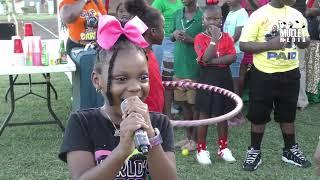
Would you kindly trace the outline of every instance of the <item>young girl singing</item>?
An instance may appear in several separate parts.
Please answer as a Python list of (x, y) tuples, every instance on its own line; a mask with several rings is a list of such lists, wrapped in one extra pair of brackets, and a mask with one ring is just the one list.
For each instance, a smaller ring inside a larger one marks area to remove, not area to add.
[[(104, 106), (98, 108), (83, 110), (71, 114), (59, 155), (60, 159), (67, 162), (72, 179), (145, 179), (149, 176), (153, 179), (177, 179), (174, 150), (173, 137), (173, 129), (168, 118), (160, 113), (149, 113), (148, 106), (142, 101), (148, 96), (149, 90), (148, 68), (147, 59), (145, 52), (142, 48), (149, 46), (142, 35), (148, 28), (137, 16), (126, 23), (120, 23), (115, 17), (106, 15), (100, 17), (97, 34), (98, 39), (97, 41), (101, 48), (98, 52), (94, 70), (92, 74), (92, 80), (95, 87), (104, 97), (105, 101)], [(149, 139), (151, 147), (147, 155), (144, 155), (135, 149), (133, 138), (136, 130), (143, 129), (146, 133)], [(125, 108), (121, 109), (120, 104), (125, 98), (129, 101)]]

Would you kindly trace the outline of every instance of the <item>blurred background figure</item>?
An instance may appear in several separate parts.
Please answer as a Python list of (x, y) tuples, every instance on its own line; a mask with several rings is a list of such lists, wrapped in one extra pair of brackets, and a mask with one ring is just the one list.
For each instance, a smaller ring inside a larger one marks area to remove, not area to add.
[[(164, 17), (165, 21), (164, 29), (165, 31), (165, 36), (163, 41), (161, 45), (153, 45), (153, 50), (155, 54), (159, 64), (160, 72), (162, 75), (162, 80), (165, 81), (172, 81), (173, 79), (172, 78), (174, 74), (173, 66), (174, 56), (173, 51), (174, 53), (174, 44), (171, 40), (170, 38), (171, 34), (170, 30), (173, 25), (174, 19), (174, 15), (176, 11), (183, 8), (183, 5), (181, 0), (154, 0), (152, 4), (152, 6), (160, 11)], [(171, 111), (173, 103), (173, 91), (169, 89), (165, 89), (165, 101), (164, 114), (168, 115), (173, 120), (173, 116)]]
[(66, 48), (67, 54), (71, 57), (70, 53), (72, 48), (79, 47), (83, 47), (87, 44), (93, 41), (96, 42), (96, 32), (98, 24), (98, 17), (101, 15), (108, 14), (102, 1), (103, 0), (80, 0), (82, 1), (74, 0), (63, 0), (59, 5), (60, 12), (60, 16), (62, 21), (66, 25), (69, 32), (69, 36), (67, 41)]

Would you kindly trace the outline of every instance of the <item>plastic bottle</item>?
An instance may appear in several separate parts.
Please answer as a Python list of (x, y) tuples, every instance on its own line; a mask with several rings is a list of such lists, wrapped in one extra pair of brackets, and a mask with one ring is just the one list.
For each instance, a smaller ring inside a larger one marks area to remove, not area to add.
[(44, 66), (48, 66), (49, 64), (49, 60), (46, 44), (46, 42), (42, 42), (42, 49), (41, 60), (41, 64)]
[(62, 40), (60, 41), (59, 56), (59, 62), (60, 60), (59, 64), (67, 64), (67, 54), (65, 48), (64, 41)]
[(33, 49), (32, 54), (33, 66), (41, 66), (41, 42), (40, 37), (33, 36), (35, 37), (33, 37), (32, 46)]
[(32, 39), (27, 36), (25, 37), (24, 38), (24, 48), (26, 52), (25, 53), (25, 65), (27, 66), (31, 66), (33, 65), (32, 48)]

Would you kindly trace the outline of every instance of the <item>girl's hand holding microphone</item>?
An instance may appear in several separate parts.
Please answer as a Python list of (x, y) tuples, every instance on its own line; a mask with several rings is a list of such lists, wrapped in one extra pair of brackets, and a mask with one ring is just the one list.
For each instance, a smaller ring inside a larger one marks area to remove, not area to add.
[(120, 141), (119, 146), (122, 151), (127, 158), (131, 153), (132, 153), (135, 148), (134, 139), (134, 135), (137, 130), (142, 128), (143, 129), (147, 129), (150, 127), (149, 126), (145, 121), (142, 115), (138, 113), (133, 112), (124, 118), (120, 125)]
[[(133, 96), (124, 100), (121, 104), (121, 109), (123, 113), (123, 117), (122, 115), (123, 120), (121, 124), (120, 123), (120, 128), (127, 128), (123, 130), (127, 131), (131, 131), (126, 135), (124, 135), (126, 140), (125, 139), (124, 143), (128, 143), (132, 147), (135, 145), (138, 150), (143, 153), (146, 154), (148, 153), (150, 146), (150, 144), (148, 138), (154, 137), (155, 136), (155, 132), (152, 126), (150, 119), (149, 112), (147, 104), (143, 103), (137, 96)], [(131, 148), (130, 149), (132, 153), (133, 148)], [(120, 129), (121, 133), (123, 131)], [(127, 137), (129, 136), (130, 138)], [(120, 142), (121, 144), (121, 139)]]
[(154, 136), (154, 130), (152, 126), (150, 118), (149, 113), (148, 105), (143, 102), (140, 98), (136, 96), (132, 96), (124, 100), (123, 104), (127, 104), (123, 107), (121, 108), (123, 112), (123, 119), (127, 116), (133, 113), (135, 113), (141, 115), (148, 128), (143, 128), (147, 133), (149, 138)]

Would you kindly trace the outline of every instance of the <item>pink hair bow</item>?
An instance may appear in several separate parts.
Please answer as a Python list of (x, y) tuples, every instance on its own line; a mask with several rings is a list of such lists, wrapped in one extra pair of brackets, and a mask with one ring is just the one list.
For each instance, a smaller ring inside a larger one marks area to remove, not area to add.
[(125, 24), (124, 28), (122, 27), (120, 22), (113, 16), (107, 15), (103, 15), (99, 17), (99, 18), (97, 34), (97, 42), (102, 48), (107, 49), (109, 50), (117, 41), (122, 34), (123, 34), (132, 42), (142, 48), (145, 48), (149, 46), (148, 41), (147, 43), (142, 34), (149, 28), (136, 16)]

